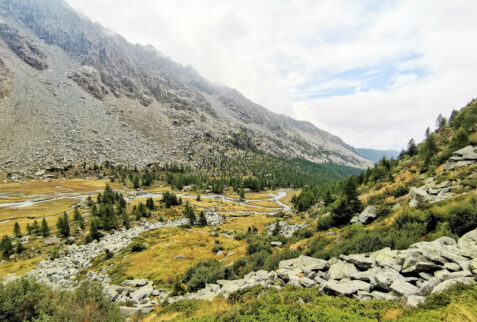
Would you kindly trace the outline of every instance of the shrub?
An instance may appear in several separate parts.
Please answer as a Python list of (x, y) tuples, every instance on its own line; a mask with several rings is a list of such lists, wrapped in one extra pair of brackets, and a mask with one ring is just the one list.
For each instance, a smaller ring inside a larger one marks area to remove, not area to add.
[(146, 249), (147, 248), (144, 244), (140, 243), (133, 243), (131, 246), (131, 251), (134, 252), (140, 252)]
[(399, 185), (394, 191), (393, 196), (396, 198), (398, 198), (407, 194), (409, 190), (404, 186), (403, 185)]
[(226, 270), (222, 267), (220, 263), (214, 259), (210, 259), (210, 260), (199, 262), (195, 265), (189, 268), (184, 275), (183, 281), (187, 286), (188, 292), (194, 292), (202, 288), (204, 288), (207, 283), (213, 283), (220, 279), (226, 278), (231, 276), (226, 274)]
[(459, 236), (461, 236), (467, 232), (477, 227), (477, 199), (473, 198), (470, 202), (452, 207), (449, 212), (450, 218), (449, 222), (450, 226), (452, 232)]

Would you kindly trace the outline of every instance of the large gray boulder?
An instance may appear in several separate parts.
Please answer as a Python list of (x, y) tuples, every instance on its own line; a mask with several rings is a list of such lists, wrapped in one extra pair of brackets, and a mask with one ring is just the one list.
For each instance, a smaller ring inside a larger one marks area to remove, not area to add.
[(419, 290), (417, 287), (403, 280), (399, 279), (396, 279), (389, 287), (390, 289), (400, 295), (406, 297), (417, 294)]
[(409, 191), (409, 195), (410, 199), (413, 199), (418, 201), (419, 202), (426, 202), (431, 200), (431, 198), (425, 190), (420, 188), (415, 187), (411, 187)]
[(422, 296), (414, 295), (412, 295), (407, 298), (407, 305), (410, 307), (415, 307), (422, 303), (424, 303), (426, 298)]
[(131, 298), (134, 302), (138, 302), (144, 298), (149, 297), (152, 293), (154, 289), (153, 289), (152, 285), (147, 285), (145, 286), (144, 286), (135, 290), (130, 296)]
[(367, 283), (362, 281), (356, 280), (351, 281), (347, 280), (343, 282), (339, 282), (334, 280), (330, 280), (324, 285), (323, 290), (326, 293), (332, 295), (342, 295), (349, 296), (360, 291), (370, 292), (370, 285)]
[(353, 264), (360, 269), (365, 270), (375, 265), (375, 259), (365, 254), (355, 254), (351, 255), (340, 255), (340, 258), (345, 261)]
[(288, 260), (281, 261), (279, 264), (279, 269), (301, 269), (305, 274), (309, 274), (312, 271), (324, 270), (324, 269), (328, 268), (329, 264), (328, 262), (324, 260), (302, 255), (297, 258)]
[(337, 263), (330, 266), (328, 273), (330, 279), (333, 280), (339, 280), (344, 278), (348, 278), (351, 279), (353, 275), (354, 275), (359, 272), (358, 271), (354, 265), (350, 263), (340, 261), (340, 262)]
[(441, 292), (455, 285), (460, 284), (471, 285), (476, 283), (473, 277), (460, 277), (458, 278), (457, 278), (446, 280), (440, 283), (434, 287), (431, 293), (432, 294)]
[(458, 246), (462, 253), (466, 256), (472, 258), (477, 258), (477, 229), (476, 229), (467, 233), (460, 238), (459, 238), (458, 242)]
[(388, 247), (387, 247), (373, 253), (369, 256), (375, 260), (377, 265), (384, 268), (391, 268), (395, 270), (400, 270), (404, 259), (403, 257), (399, 256), (399, 252), (396, 250), (392, 250)]
[(377, 216), (377, 210), (375, 206), (368, 206), (362, 213), (352, 218), (350, 222), (353, 223), (358, 223), (367, 224), (374, 220)]
[(434, 271), (442, 267), (430, 261), (424, 256), (419, 252), (415, 252), (408, 252), (404, 258), (404, 260), (401, 271), (403, 273), (414, 273)]
[(393, 269), (389, 268), (385, 268), (376, 274), (375, 278), (375, 282), (377, 286), (384, 290), (391, 290), (390, 287), (392, 283), (399, 280), (404, 281), (405, 281), (405, 277), (403, 276), (397, 271)]
[(477, 258), (474, 258), (471, 262), (470, 260), (469, 268), (472, 274), (476, 277), (477, 277)]

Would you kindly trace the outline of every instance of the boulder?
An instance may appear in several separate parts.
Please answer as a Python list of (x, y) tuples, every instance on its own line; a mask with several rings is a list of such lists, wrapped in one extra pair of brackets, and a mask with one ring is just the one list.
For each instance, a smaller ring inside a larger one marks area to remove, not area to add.
[(373, 282), (374, 284), (375, 278), (375, 277), (382, 269), (378, 267), (374, 267), (366, 271), (356, 273), (351, 276), (352, 279), (360, 280), (368, 282)]
[(351, 255), (341, 255), (340, 258), (348, 262), (353, 264), (360, 269), (364, 270), (368, 269), (374, 265), (375, 265), (375, 259), (364, 254), (355, 254)]
[(440, 283), (434, 287), (431, 293), (432, 294), (441, 292), (455, 285), (460, 284), (470, 285), (476, 283), (473, 277), (459, 277), (461, 278), (457, 278), (446, 280)]
[(422, 296), (414, 295), (412, 295), (407, 298), (407, 305), (410, 307), (415, 307), (422, 303), (424, 303), (426, 298)]
[(147, 285), (137, 289), (133, 292), (132, 292), (130, 296), (131, 298), (134, 302), (138, 302), (144, 298), (149, 297), (152, 293), (154, 289), (153, 289), (152, 285)]
[(391, 290), (400, 295), (406, 297), (417, 294), (419, 290), (417, 287), (403, 280), (399, 279), (397, 279), (389, 286)]
[(372, 295), (374, 299), (380, 300), (395, 301), (396, 301), (400, 299), (398, 295), (393, 292), (386, 293), (378, 291), (374, 291), (370, 293)]
[(416, 251), (414, 252), (411, 251), (406, 254), (401, 270), (402, 273), (414, 273), (434, 271), (442, 267), (430, 261), (419, 252)]
[(475, 229), (471, 231), (462, 236), (458, 241), (458, 246), (462, 253), (466, 256), (472, 258), (477, 258), (477, 229)]
[(328, 262), (324, 260), (302, 255), (297, 258), (288, 260), (281, 261), (279, 264), (279, 269), (300, 269), (308, 275), (311, 271), (316, 271), (325, 269), (329, 266)]
[(374, 220), (377, 216), (377, 210), (375, 206), (368, 206), (363, 212), (358, 215), (353, 217), (350, 222), (353, 223), (360, 223), (365, 224), (369, 223)]
[(390, 290), (390, 285), (394, 282), (400, 280), (405, 281), (405, 278), (397, 271), (393, 269), (389, 268), (385, 268), (376, 274), (375, 279), (376, 284), (382, 289), (386, 290)]
[(477, 258), (474, 258), (470, 263), (469, 268), (472, 274), (476, 277), (477, 277)]
[(331, 280), (324, 285), (323, 290), (326, 293), (330, 295), (342, 295), (349, 296), (360, 291), (370, 292), (370, 285), (365, 282), (357, 280), (352, 281), (348, 280), (344, 282), (339, 282)]
[(178, 260), (185, 259), (185, 256), (183, 255), (180, 255), (176, 256), (172, 259), (174, 260)]
[(282, 247), (282, 242), (277, 241), (273, 241), (272, 243), (271, 241), (271, 246), (274, 247)]
[(409, 191), (409, 195), (411, 199), (414, 199), (418, 201), (419, 202), (425, 202), (430, 201), (431, 198), (430, 197), (424, 189), (419, 188), (415, 187), (411, 187)]
[(350, 263), (344, 262), (338, 262), (338, 263), (331, 265), (328, 272), (329, 278), (332, 280), (338, 280), (344, 278), (351, 278), (354, 274), (358, 273), (358, 271), (354, 265)]
[(404, 258), (400, 257), (398, 251), (396, 250), (392, 250), (388, 247), (375, 252), (370, 255), (375, 260), (377, 265), (384, 268), (392, 268), (395, 270), (400, 270), (403, 262)]

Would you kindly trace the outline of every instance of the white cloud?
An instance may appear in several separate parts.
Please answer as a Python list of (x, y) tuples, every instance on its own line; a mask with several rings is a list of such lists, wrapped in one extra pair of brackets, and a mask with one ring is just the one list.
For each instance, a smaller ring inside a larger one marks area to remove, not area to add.
[[(253, 100), (276, 112), (311, 121), (318, 126), (340, 136), (351, 145), (380, 148), (400, 148), (412, 137), (421, 139), (426, 126), (432, 126), (438, 114), (448, 115), (452, 109), (461, 107), (477, 95), (477, 21), (475, 17), (477, 2), (470, 0), (447, 1), (443, 0), (360, 1), (346, 0), (313, 1), (301, 0), (196, 0), (148, 0), (66, 0), (72, 5), (93, 19), (125, 36), (129, 41), (152, 45), (165, 54), (185, 65), (190, 64), (210, 80), (236, 88)], [(339, 73), (387, 64), (403, 57), (411, 58), (396, 62), (385, 87), (375, 83), (385, 76), (380, 76), (365, 93), (361, 91), (367, 85), (365, 80), (339, 77)], [(343, 86), (354, 86), (356, 90), (347, 96), (336, 96), (309, 98), (316, 90), (324, 89), (338, 92)], [(422, 70), (422, 74), (405, 72), (410, 70)]]

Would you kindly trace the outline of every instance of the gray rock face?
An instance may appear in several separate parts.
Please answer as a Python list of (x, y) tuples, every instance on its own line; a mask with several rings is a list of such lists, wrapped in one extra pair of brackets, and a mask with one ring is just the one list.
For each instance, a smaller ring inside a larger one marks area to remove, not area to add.
[[(0, 122), (0, 169), (9, 172), (66, 166), (70, 163), (79, 164), (83, 162), (99, 164), (108, 160), (115, 163), (143, 166), (152, 163), (171, 162), (197, 164), (230, 151), (244, 152), (236, 146), (234, 137), (241, 135), (251, 139), (246, 143), (273, 155), (287, 157), (302, 157), (319, 163), (330, 162), (364, 168), (372, 165), (339, 138), (317, 128), (311, 124), (273, 113), (247, 99), (235, 90), (210, 83), (191, 68), (180, 65), (149, 46), (137, 46), (77, 13), (63, 1), (41, 0), (0, 1), (1, 28), (0, 37), (7, 46), (2, 47), (1, 57), (18, 84), (22, 84), (21, 90), (9, 91), (9, 96), (1, 101), (2, 115)], [(212, 147), (218, 151), (211, 155), (208, 151)], [(8, 130), (16, 122), (15, 132)], [(29, 65), (36, 69), (35, 73), (30, 72)]]
[(403, 280), (397, 279), (389, 286), (391, 290), (400, 295), (406, 297), (417, 294), (419, 290), (417, 287)]
[(377, 216), (377, 210), (375, 206), (368, 206), (362, 213), (357, 216), (356, 216), (351, 219), (351, 223), (358, 223), (367, 224), (374, 220)]
[(458, 245), (461, 251), (465, 256), (473, 258), (477, 258), (477, 229), (472, 231), (471, 231), (462, 236), (458, 241)]
[(446, 162), (444, 166), (444, 170), (452, 170), (456, 169), (473, 164), (473, 163), (477, 162), (477, 148), (471, 145), (469, 145), (459, 150), (454, 152), (447, 162)]
[(328, 274), (330, 279), (335, 280), (339, 280), (345, 278), (351, 278), (354, 274), (358, 273), (357, 269), (356, 268), (353, 264), (345, 262), (339, 262), (330, 266)]

